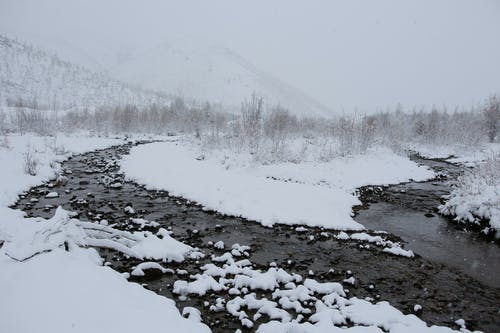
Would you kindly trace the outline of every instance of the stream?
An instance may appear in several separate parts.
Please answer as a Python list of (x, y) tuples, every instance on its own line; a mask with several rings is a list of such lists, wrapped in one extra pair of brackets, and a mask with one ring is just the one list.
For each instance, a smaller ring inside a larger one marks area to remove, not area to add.
[[(388, 239), (407, 242), (406, 248), (412, 249), (417, 254), (413, 259), (385, 253), (381, 247), (371, 244), (367, 246), (355, 240), (341, 240), (331, 236), (334, 232), (318, 228), (306, 227), (299, 231), (294, 227), (279, 225), (269, 228), (252, 221), (204, 210), (197, 204), (170, 195), (164, 191), (147, 190), (144, 186), (124, 180), (117, 163), (121, 156), (128, 154), (133, 143), (73, 156), (61, 165), (69, 180), (64, 184), (45, 183), (24, 193), (13, 207), (25, 211), (28, 216), (52, 217), (57, 206), (76, 212), (80, 219), (92, 221), (106, 219), (118, 229), (133, 231), (139, 227), (130, 222), (130, 216), (158, 222), (161, 227), (171, 230), (174, 238), (199, 249), (207, 255), (201, 260), (187, 260), (181, 264), (173, 263), (161, 264), (175, 270), (174, 274), (149, 273), (142, 277), (130, 277), (129, 281), (134, 281), (159, 294), (174, 299), (178, 307), (193, 306), (199, 309), (205, 323), (215, 332), (233, 332), (241, 326), (238, 320), (224, 312), (210, 312), (203, 303), (207, 300), (211, 302), (217, 297), (231, 297), (226, 291), (182, 298), (172, 293), (173, 281), (189, 279), (187, 274), (199, 274), (201, 265), (210, 262), (210, 254), (220, 255), (224, 252), (214, 248), (209, 242), (223, 241), (228, 245), (236, 243), (251, 246), (250, 258), (255, 268), (265, 270), (272, 262), (288, 271), (307, 277), (312, 273), (317, 281), (341, 281), (353, 275), (356, 279), (355, 285), (345, 284), (350, 296), (388, 301), (404, 313), (414, 313), (430, 324), (442, 325), (458, 328), (454, 321), (463, 317), (468, 328), (494, 332), (500, 331), (498, 317), (500, 294), (498, 246), (475, 238), (474, 234), (462, 231), (434, 213), (435, 202), (449, 187), (446, 180), (422, 183), (410, 183), (387, 187), (367, 187), (359, 190), (364, 206), (357, 208), (355, 219), (370, 229), (388, 230)], [(99, 249), (101, 255), (116, 271), (129, 272), (140, 262), (111, 250)], [(106, 185), (109, 178), (120, 181), (122, 186), (112, 188)], [(58, 198), (45, 198), (51, 190), (60, 193)], [(126, 206), (134, 207), (133, 216), (123, 211)], [(263, 319), (255, 321), (254, 329), (244, 329), (245, 333), (254, 330)], [(418, 303), (423, 310), (415, 313), (414, 307)]]
[(414, 155), (412, 159), (419, 164), (428, 166), (436, 171), (442, 176), (437, 179), (423, 182), (411, 182), (383, 187), (381, 192), (378, 187), (366, 187), (361, 190), (361, 200), (365, 203), (365, 207), (357, 211), (356, 221), (370, 229), (387, 231), (400, 237), (407, 243), (407, 247), (427, 259), (445, 264), (456, 268), (489, 286), (500, 288), (500, 248), (498, 243), (486, 240), (476, 231), (471, 231), (453, 222), (451, 218), (442, 216), (437, 213), (437, 208), (442, 202), (442, 196), (449, 194), (451, 187), (451, 181), (464, 172), (463, 167), (458, 166), (439, 159), (424, 159)]

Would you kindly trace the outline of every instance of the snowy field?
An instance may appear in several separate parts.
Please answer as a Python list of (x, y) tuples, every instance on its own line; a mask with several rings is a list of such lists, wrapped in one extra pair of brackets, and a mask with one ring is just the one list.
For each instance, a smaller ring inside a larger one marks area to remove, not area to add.
[(130, 155), (122, 160), (122, 169), (128, 177), (151, 188), (168, 190), (172, 195), (183, 197), (201, 204), (207, 209), (214, 210), (224, 214), (238, 216), (257, 221), (266, 226), (271, 226), (276, 223), (295, 225), (320, 226), (327, 228), (343, 230), (362, 230), (363, 226), (352, 219), (352, 207), (361, 203), (353, 192), (360, 186), (375, 184), (379, 185), (404, 182), (412, 179), (417, 181), (430, 179), (434, 176), (434, 172), (388, 150), (376, 150), (363, 155), (339, 158), (328, 162), (283, 163), (264, 165), (247, 162), (247, 155), (235, 155), (229, 156), (217, 154), (205, 156), (198, 146), (185, 141), (156, 143), (133, 148)]

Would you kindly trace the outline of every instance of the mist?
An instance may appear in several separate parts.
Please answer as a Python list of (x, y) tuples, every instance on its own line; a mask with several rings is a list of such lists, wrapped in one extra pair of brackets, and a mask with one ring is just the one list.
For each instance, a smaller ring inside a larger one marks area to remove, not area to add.
[(230, 1), (185, 1), (181, 2), (149, 1), (139, 3), (132, 1), (5, 1), (0, 2), (0, 31), (12, 37), (51, 49), (62, 56), (102, 71), (109, 70), (126, 57), (172, 41), (186, 40), (193, 44), (197, 40), (227, 48), (241, 55), (260, 69), (298, 88), (327, 107), (333, 112), (374, 111), (401, 104), (406, 107), (439, 105), (468, 107), (483, 100), (487, 95), (500, 90), (500, 46), (496, 41), (500, 32), (500, 3), (496, 1), (315, 1), (306, 3), (297, 1), (254, 1), (250, 3)]

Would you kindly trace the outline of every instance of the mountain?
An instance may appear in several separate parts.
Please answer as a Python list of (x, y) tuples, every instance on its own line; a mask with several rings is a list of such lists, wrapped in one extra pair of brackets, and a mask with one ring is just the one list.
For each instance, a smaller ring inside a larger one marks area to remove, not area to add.
[[(264, 98), (268, 106), (279, 104), (298, 116), (328, 116), (332, 114), (330, 110), (300, 90), (258, 69), (246, 59), (227, 48), (190, 38), (174, 39), (152, 48), (136, 45), (120, 48), (111, 45), (105, 46), (96, 42), (88, 47), (81, 47), (66, 40), (53, 38), (48, 41), (37, 39), (44, 49), (32, 46), (0, 35), (0, 103), (21, 98), (26, 101), (36, 100), (39, 105), (52, 108), (55, 102), (60, 109), (73, 106), (90, 107), (106, 104), (111, 105), (122, 105), (128, 103), (142, 105), (154, 102), (170, 102), (173, 96), (182, 96), (190, 103), (198, 104), (207, 101), (218, 105), (228, 111), (238, 112), (242, 101), (249, 98), (253, 91)], [(66, 61), (51, 53), (52, 50), (67, 57), (72, 61)]]
[(92, 71), (70, 62), (62, 60), (54, 55), (37, 48), (0, 35), (0, 104), (11, 103), (21, 100), (36, 105), (41, 108), (67, 108), (75, 106), (82, 107), (95, 107), (101, 105), (122, 105), (128, 103), (134, 103), (138, 105), (144, 105), (152, 102), (167, 103), (172, 99), (166, 95), (146, 90), (122, 82), (112, 78), (107, 74)]
[(170, 92), (175, 94), (200, 101), (208, 101), (228, 105), (237, 110), (242, 101), (249, 98), (253, 91), (264, 97), (268, 105), (280, 104), (296, 114), (306, 116), (330, 116), (332, 111), (298, 89), (258, 69), (248, 61), (239, 55), (226, 48), (212, 45), (196, 40), (183, 39), (161, 44), (149, 50), (122, 55), (120, 61), (109, 69), (110, 73), (124, 81), (134, 83), (146, 88), (151, 89)]

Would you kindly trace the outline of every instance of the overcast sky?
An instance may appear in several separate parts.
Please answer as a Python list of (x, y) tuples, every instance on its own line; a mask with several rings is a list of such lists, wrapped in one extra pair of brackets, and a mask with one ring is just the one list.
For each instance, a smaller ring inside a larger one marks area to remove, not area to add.
[(500, 92), (500, 0), (475, 0), (361, 1), (273, 1), (269, 0), (237, 1), (166, 1), (86, 0), (80, 1), (0, 0), (0, 33), (19, 37), (42, 45), (65, 42), (75, 47), (105, 67), (111, 59), (124, 50), (148, 48), (172, 39), (188, 37), (202, 38), (227, 47), (242, 55), (261, 69), (299, 88), (331, 108), (349, 111), (356, 107), (367, 111), (394, 105), (399, 102), (406, 106), (441, 104), (467, 106), (481, 101), (491, 93)]

